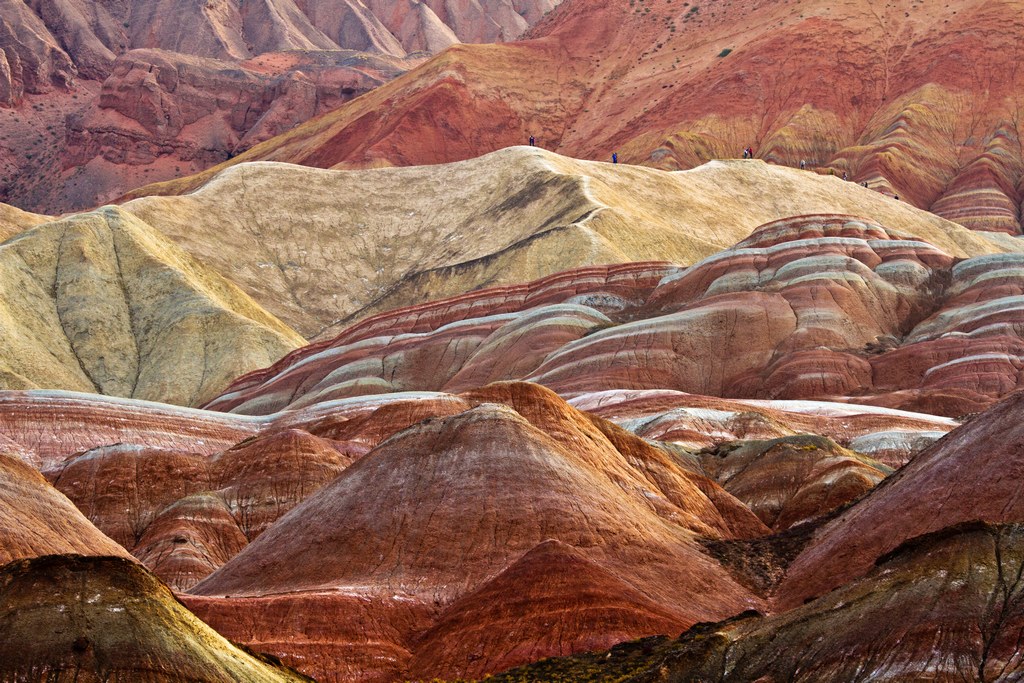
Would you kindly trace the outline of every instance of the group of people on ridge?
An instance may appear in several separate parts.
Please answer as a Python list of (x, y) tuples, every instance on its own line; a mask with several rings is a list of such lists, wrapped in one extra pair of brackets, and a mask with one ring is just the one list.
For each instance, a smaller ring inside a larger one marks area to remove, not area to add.
[[(753, 149), (750, 145), (743, 149), (743, 159), (754, 159)], [(798, 167), (802, 170), (806, 170), (807, 166), (807, 162), (801, 158)], [(611, 156), (611, 160), (613, 164), (618, 164), (618, 156), (617, 152), (613, 152)], [(529, 139), (529, 146), (536, 146), (536, 137), (530, 134)], [(843, 181), (849, 181), (849, 177), (848, 172), (844, 170), (842, 176)], [(863, 187), (868, 188), (869, 186), (867, 180), (860, 183)], [(898, 200), (898, 194), (893, 197)]]

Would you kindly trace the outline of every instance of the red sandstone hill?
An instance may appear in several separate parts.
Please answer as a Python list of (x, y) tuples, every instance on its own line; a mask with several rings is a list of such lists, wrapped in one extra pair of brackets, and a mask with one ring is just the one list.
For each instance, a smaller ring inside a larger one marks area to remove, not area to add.
[[(923, 680), (1017, 680), (1024, 669), (1020, 636), (1024, 627), (1024, 563), (1020, 550), (1022, 512), (1019, 498), (1022, 440), (1019, 416), (1024, 398), (1018, 393), (979, 415), (912, 460), (892, 477), (819, 527), (807, 529), (805, 537), (778, 535), (761, 547), (751, 544), (744, 549), (718, 544), (713, 552), (742, 575), (781, 558), (781, 566), (774, 568), (781, 580), (769, 589), (772, 613), (765, 618), (749, 615), (715, 624), (703, 624), (674, 640), (663, 639), (620, 646), (609, 652), (538, 663), (495, 678), (499, 681), (582, 680), (662, 681), (667, 680)], [(778, 544), (788, 542), (796, 545), (787, 551)]]
[(213, 4), (144, 0), (116, 3), (70, 0), (5, 1), (0, 7), (0, 200), (51, 212), (94, 206), (141, 184), (200, 171), (374, 88), (451, 45), (463, 42), (512, 41), (554, 6), (554, 0), (512, 0), (403, 2), (331, 0), (232, 0)]
[(658, 681), (723, 681), (739, 683), (751, 681), (858, 681), (865, 680), (1010, 681), (1019, 679), (1024, 669), (1019, 637), (1024, 624), (1024, 592), (1021, 524), (988, 524), (972, 521), (913, 538), (880, 559), (865, 577), (851, 582), (804, 605), (764, 618), (749, 613), (717, 624), (700, 624), (677, 639), (650, 638), (571, 658), (546, 660), (490, 678), (495, 683), (571, 680), (582, 683), (613, 680), (634, 683), (654, 683)]
[[(117, 537), (152, 571), (176, 588), (204, 594), (185, 596), (188, 606), (223, 634), (324, 680), (376, 680), (482, 674), (547, 656), (609, 646), (627, 638), (680, 631), (694, 621), (723, 618), (752, 605), (765, 610), (761, 589), (748, 586), (703, 545), (710, 539), (730, 544), (770, 533), (748, 505), (778, 528), (785, 526), (764, 501), (784, 499), (794, 522), (829, 513), (852, 489), (830, 483), (868, 472), (865, 462), (823, 439), (787, 436), (816, 427), (843, 440), (903, 430), (947, 430), (949, 421), (882, 410), (767, 402), (762, 406), (655, 392), (649, 397), (599, 394), (579, 398), (623, 422), (622, 427), (574, 409), (549, 391), (535, 385), (499, 384), (455, 396), (411, 393), (335, 400), (258, 419), (71, 393), (8, 393), (3, 428), (22, 457), (47, 463), (51, 478), (99, 528)], [(627, 430), (655, 430), (672, 422), (678, 431), (658, 435), (669, 442), (689, 428), (723, 449), (700, 453), (650, 445)], [(768, 431), (781, 436), (774, 444), (722, 444)], [(791, 485), (772, 475), (775, 469), (801, 479)], [(746, 475), (737, 479), (732, 467), (744, 458)], [(522, 627), (508, 637), (511, 622)]]
[[(567, 0), (528, 33), (526, 41), (508, 45), (454, 47), (397, 80), (231, 160), (280, 160), (322, 167), (436, 163), (469, 158), (537, 136), (540, 145), (571, 156), (607, 160), (617, 150), (622, 161), (672, 169), (692, 167), (712, 158), (739, 157), (741, 148), (752, 145), (756, 156), (776, 163), (835, 171), (975, 229), (1019, 234), (1022, 192), (1020, 36), (1024, 30), (1018, 1), (964, 0), (926, 8), (914, 0), (898, 0), (881, 5), (865, 0), (837, 4), (826, 0), (680, 3), (667, 0)], [(165, 194), (197, 186), (197, 178), (146, 190)]]
[[(713, 538), (751, 537), (766, 533), (765, 527), (741, 504), (708, 479), (680, 467), (667, 454), (607, 424), (597, 424), (542, 388), (529, 385), (496, 385), (465, 397), (477, 406), (456, 416), (428, 420), (395, 434), (275, 524), (190, 592), (207, 596), (228, 596), (237, 601), (236, 620), (252, 609), (260, 612), (260, 596), (290, 593), (293, 609), (316, 604), (319, 594), (353, 595), (380, 606), (377, 619), (387, 623), (389, 599), (421, 604), (439, 625), (413, 649), (412, 675), (478, 675), (538, 656), (609, 644), (625, 635), (683, 627), (716, 614), (730, 614), (761, 603), (701, 550), (695, 535)], [(505, 634), (500, 654), (489, 636), (510, 618), (505, 610), (487, 610), (495, 593), (519, 596), (519, 629)], [(346, 611), (336, 612), (334, 656), (366, 646), (345, 640)], [(590, 593), (615, 600), (607, 606), (610, 629), (595, 629)], [(560, 601), (548, 582), (563, 571), (569, 593)], [(407, 632), (408, 626), (401, 620), (392, 627)], [(463, 655), (448, 650), (459, 642)], [(553, 633), (546, 624), (560, 624)]]
[(914, 458), (909, 464), (854, 506), (817, 531), (807, 547), (794, 561), (777, 591), (778, 607), (783, 609), (797, 605), (809, 597), (814, 597), (866, 573), (879, 558), (909, 539), (967, 521), (980, 520), (993, 523), (1018, 522), (1024, 519), (1024, 509), (1019, 495), (1024, 456), (1019, 416), (1024, 402), (1024, 396), (1018, 393), (985, 412)]
[(36, 470), (16, 457), (0, 452), (0, 555), (0, 565), (16, 560), (58, 553), (72, 553), (86, 555), (105, 555), (128, 556), (125, 551), (93, 526), (67, 498), (50, 486)]

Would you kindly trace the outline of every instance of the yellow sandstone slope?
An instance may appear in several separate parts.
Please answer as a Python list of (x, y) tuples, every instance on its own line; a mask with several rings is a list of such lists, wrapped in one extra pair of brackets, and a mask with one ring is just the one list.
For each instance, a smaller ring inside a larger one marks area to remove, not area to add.
[(481, 287), (521, 282), (584, 265), (659, 259), (689, 265), (741, 240), (760, 224), (803, 214), (840, 213), (870, 218), (907, 235), (921, 237), (956, 257), (1024, 249), (1023, 245), (1005, 235), (985, 236), (888, 197), (839, 179), (753, 161), (712, 162), (688, 171), (676, 172), (577, 160), (529, 147), (512, 147), (471, 160), (442, 165), (350, 171), (324, 170), (272, 162), (241, 164), (222, 171), (198, 190), (181, 196), (149, 196), (130, 201), (123, 207), (235, 282), (263, 306), (310, 338), (341, 324), (383, 310), (457, 294)]
[(146, 224), (121, 209), (109, 207), (33, 227), (0, 244), (0, 389), (56, 388), (91, 392), (197, 406), (215, 395), (236, 376), (264, 366), (304, 343), (304, 339), (264, 310), (238, 288), (184, 252)]

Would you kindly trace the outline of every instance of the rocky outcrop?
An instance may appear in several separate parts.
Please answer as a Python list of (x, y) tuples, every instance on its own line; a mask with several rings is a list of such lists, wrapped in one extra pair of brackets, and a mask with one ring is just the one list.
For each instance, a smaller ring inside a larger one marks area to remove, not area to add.
[(240, 372), (264, 365), (302, 343), (302, 338), (260, 308), (235, 286), (182, 252), (146, 224), (119, 209), (109, 208), (37, 226), (0, 246), (0, 281), (4, 282), (0, 306), (3, 348), (0, 352), (0, 386), (11, 389), (49, 388), (77, 390), (194, 405), (210, 398)]
[(24, 93), (44, 93), (56, 88), (67, 89), (71, 87), (78, 72), (73, 60), (62, 48), (58, 39), (51, 34), (43, 20), (33, 12), (30, 4), (16, 0), (5, 0), (0, 7), (0, 51), (4, 54), (0, 66), (0, 105), (11, 106), (19, 103)]
[(112, 63), (110, 76), (104, 82), (95, 106), (67, 117), (63, 165), (66, 170), (43, 197), (38, 189), (24, 188), (38, 203), (74, 208), (106, 202), (137, 186), (140, 172), (149, 173), (148, 180), (159, 180), (215, 165), (260, 142), (366, 92), (401, 73), (404, 67), (399, 60), (349, 52), (312, 51), (297, 53), (267, 53), (241, 63), (150, 49), (129, 51)]

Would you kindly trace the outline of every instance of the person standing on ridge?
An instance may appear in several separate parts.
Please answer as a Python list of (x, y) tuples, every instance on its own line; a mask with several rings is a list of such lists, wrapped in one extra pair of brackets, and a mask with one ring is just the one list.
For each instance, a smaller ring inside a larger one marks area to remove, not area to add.
[(531, 147), (535, 146), (535, 137), (532, 135), (530, 135), (529, 140), (529, 144)]
[(612, 157), (612, 162), (613, 164), (617, 164), (618, 162), (618, 158), (617, 153), (613, 152)]
[(806, 168), (806, 162), (805, 160), (801, 160), (799, 163), (799, 167), (801, 170), (805, 170)]

